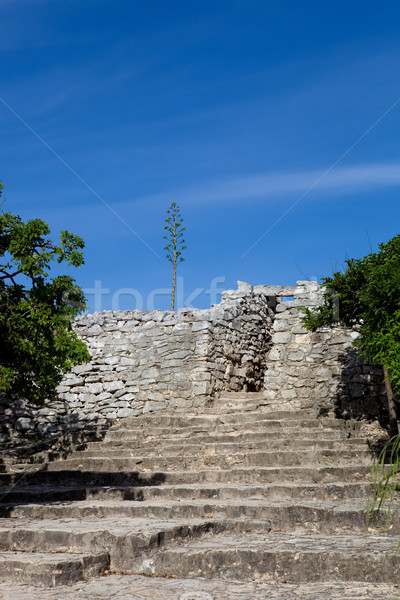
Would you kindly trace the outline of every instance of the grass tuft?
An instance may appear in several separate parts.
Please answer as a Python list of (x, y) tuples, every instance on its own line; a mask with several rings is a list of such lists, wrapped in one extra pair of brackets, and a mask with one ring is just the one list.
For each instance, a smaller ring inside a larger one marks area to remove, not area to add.
[[(400, 489), (399, 471), (400, 465), (400, 435), (396, 435), (389, 440), (384, 446), (378, 458), (374, 463), (371, 474), (375, 488), (369, 512), (371, 516), (375, 510), (379, 511), (385, 507), (387, 510), (384, 530), (387, 531), (389, 525), (391, 510), (396, 491)], [(397, 549), (397, 551), (400, 547), (400, 540)]]

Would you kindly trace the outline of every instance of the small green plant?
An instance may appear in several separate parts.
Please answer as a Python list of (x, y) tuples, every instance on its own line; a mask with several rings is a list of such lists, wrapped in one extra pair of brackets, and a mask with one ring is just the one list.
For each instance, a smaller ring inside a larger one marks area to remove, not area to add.
[(173, 201), (167, 212), (166, 224), (165, 224), (164, 228), (167, 232), (163, 237), (168, 243), (164, 248), (167, 260), (173, 264), (173, 279), (171, 299), (171, 311), (173, 311), (175, 306), (175, 297), (176, 277), (177, 263), (184, 261), (182, 254), (182, 250), (186, 249), (185, 241), (183, 237), (183, 232), (186, 228), (182, 225), (183, 221), (181, 216), (179, 206)]
[[(375, 461), (372, 472), (372, 477), (374, 485), (374, 492), (373, 497), (369, 511), (371, 514), (375, 510), (381, 510), (386, 506), (387, 510), (385, 526), (386, 531), (389, 525), (391, 509), (395, 494), (400, 488), (399, 470), (400, 464), (400, 434), (391, 438), (384, 446), (380, 454), (379, 459)], [(400, 541), (398, 547), (400, 547)]]

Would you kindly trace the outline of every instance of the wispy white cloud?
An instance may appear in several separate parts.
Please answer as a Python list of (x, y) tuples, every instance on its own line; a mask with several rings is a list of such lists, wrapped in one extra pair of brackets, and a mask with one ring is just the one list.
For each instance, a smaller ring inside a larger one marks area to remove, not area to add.
[[(211, 205), (224, 205), (243, 202), (257, 204), (280, 202), (283, 199), (290, 199), (303, 193), (318, 179), (325, 170), (310, 170), (248, 175), (247, 176), (216, 179), (152, 195), (131, 198), (118, 202), (112, 202), (113, 209), (127, 215), (133, 210), (139, 210), (145, 214), (148, 211), (153, 212), (155, 207), (163, 208), (173, 201), (190, 209)], [(332, 197), (336, 200), (339, 196), (350, 192), (354, 194), (373, 189), (400, 186), (400, 162), (390, 162), (386, 163), (368, 163), (346, 167), (338, 167), (319, 183), (307, 197), (307, 201), (319, 201), (323, 195), (325, 201)], [(93, 207), (93, 203), (80, 202), (80, 211), (90, 211)], [(50, 212), (59, 213), (65, 210), (60, 202), (59, 208), (53, 206)]]
[[(215, 180), (138, 199), (117, 204), (121, 207), (134, 201), (136, 207), (138, 202), (149, 204), (165, 204), (173, 200), (189, 205), (219, 204), (246, 201), (260, 202), (265, 201), (271, 201), (293, 194), (299, 194), (303, 192), (319, 178), (324, 170), (315, 170), (293, 171), (274, 173), (259, 174)], [(340, 194), (350, 192), (359, 192), (372, 188), (394, 186), (400, 186), (400, 162), (370, 163), (346, 167), (338, 167), (323, 180), (318, 185), (310, 195), (310, 198), (318, 198), (320, 192)]]

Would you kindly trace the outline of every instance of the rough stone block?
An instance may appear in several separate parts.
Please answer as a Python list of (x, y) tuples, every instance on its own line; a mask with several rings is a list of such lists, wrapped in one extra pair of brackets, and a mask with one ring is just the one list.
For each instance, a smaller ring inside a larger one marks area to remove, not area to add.
[(292, 333), (298, 335), (304, 335), (310, 333), (305, 327), (300, 324), (298, 324), (292, 329)]
[(94, 324), (87, 330), (87, 334), (90, 336), (102, 334), (103, 332), (102, 328), (100, 325), (96, 324)]
[(277, 320), (275, 321), (273, 326), (274, 332), (286, 332), (290, 330), (291, 328), (289, 324), (286, 320), (280, 319), (282, 320)]
[(291, 351), (293, 352), (289, 352), (287, 357), (288, 361), (294, 362), (298, 362), (302, 361), (304, 357), (304, 353), (300, 351)]
[(165, 398), (166, 397), (162, 394), (157, 392), (153, 392), (148, 394), (148, 399), (149, 401), (160, 402), (164, 402)]
[(108, 419), (113, 420), (115, 420), (117, 417), (117, 412), (114, 410), (110, 410), (108, 411), (104, 411), (104, 413)]
[(117, 356), (109, 356), (104, 359), (104, 364), (109, 365), (114, 365), (118, 363), (119, 363), (119, 357)]
[(263, 398), (267, 400), (275, 400), (278, 396), (279, 395), (277, 391), (272, 389), (268, 389), (270, 388), (263, 390)]
[(271, 361), (277, 361), (281, 359), (282, 355), (282, 350), (276, 347), (273, 347), (270, 351), (268, 355), (268, 360)]
[(194, 332), (208, 330), (206, 331), (211, 331), (213, 328), (213, 324), (208, 321), (200, 321), (192, 323), (192, 331)]
[(208, 395), (211, 391), (211, 386), (209, 382), (204, 381), (202, 382), (193, 382), (193, 392), (195, 396), (204, 395)]
[(117, 418), (125, 418), (127, 417), (134, 416), (134, 412), (136, 412), (131, 408), (120, 408), (117, 412)]
[(78, 397), (79, 401), (86, 405), (87, 404), (92, 402), (93, 403), (95, 402), (96, 398), (93, 394), (85, 393), (81, 393)]
[(116, 391), (124, 388), (124, 384), (120, 381), (116, 380), (118, 381), (108, 381), (103, 384), (104, 388), (105, 391), (110, 392), (114, 392)]
[(135, 400), (136, 396), (135, 394), (131, 393), (125, 393), (124, 395), (120, 396), (120, 400), (123, 401), (130, 403)]
[(15, 428), (20, 431), (26, 431), (31, 430), (35, 428), (35, 421), (31, 419), (22, 417), (15, 421)]
[(103, 393), (103, 384), (101, 383), (91, 383), (87, 385), (88, 391), (91, 394), (101, 394), (102, 391)]
[(282, 344), (289, 343), (291, 339), (291, 334), (287, 332), (279, 332), (281, 333), (276, 333), (272, 336), (271, 340), (273, 344)]
[(165, 402), (158, 402), (150, 400), (146, 401), (144, 406), (143, 409), (143, 413), (154, 412), (158, 411), (165, 410), (167, 406)]

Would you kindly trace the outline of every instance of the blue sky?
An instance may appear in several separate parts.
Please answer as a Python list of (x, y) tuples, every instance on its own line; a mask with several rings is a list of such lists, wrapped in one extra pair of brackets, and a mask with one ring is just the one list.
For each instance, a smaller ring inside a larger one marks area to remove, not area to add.
[(88, 293), (89, 308), (168, 308), (172, 269), (165, 259), (163, 233), (166, 211), (173, 200), (179, 204), (186, 228), (185, 262), (179, 265), (179, 305), (190, 303), (204, 308), (217, 299), (215, 290), (235, 287), (237, 279), (256, 284), (292, 284), (298, 279), (319, 278), (339, 268), (346, 257), (360, 257), (400, 232), (400, 153), (399, 149), (400, 97), (400, 6), (398, 2), (341, 2), (245, 0), (68, 0), (0, 0), (0, 118), (1, 142), (0, 178), (5, 185), (5, 209), (27, 218), (43, 218), (55, 234), (65, 228), (85, 238), (85, 266), (72, 274), (86, 290), (102, 286), (102, 297)]

